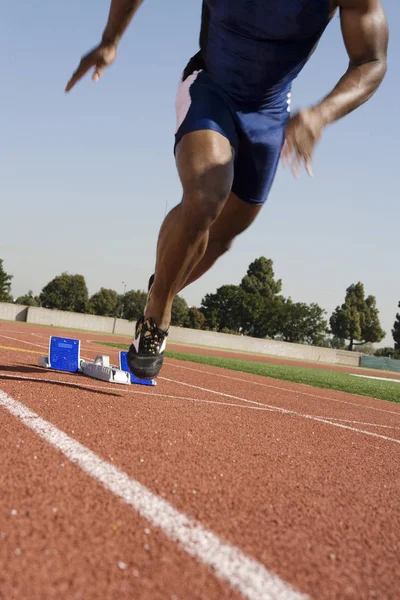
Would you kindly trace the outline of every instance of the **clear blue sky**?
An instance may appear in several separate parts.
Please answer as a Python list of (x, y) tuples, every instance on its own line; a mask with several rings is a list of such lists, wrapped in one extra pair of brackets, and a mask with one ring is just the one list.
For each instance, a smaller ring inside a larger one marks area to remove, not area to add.
[[(109, 2), (69, 0), (63, 3), (44, 0), (27, 3), (10, 3), (3, 9), (0, 40), (2, 62), (0, 176), (1, 218), (0, 253), (7, 271), (14, 275), (12, 292), (17, 296), (31, 289), (36, 293), (54, 276), (63, 271), (84, 274), (91, 294), (103, 286), (122, 291), (124, 280), (129, 288), (145, 288), (154, 263), (157, 233), (165, 212), (180, 200), (181, 190), (173, 159), (174, 110), (175, 94), (180, 74), (189, 57), (197, 50), (201, 0), (146, 0), (123, 39), (116, 62), (97, 85), (88, 76), (67, 96), (63, 90), (81, 55), (98, 42), (107, 18)], [(396, 58), (400, 53), (400, 4), (393, 0), (384, 2), (391, 30), (388, 75), (376, 96), (366, 105), (326, 131), (314, 159), (314, 179), (303, 175), (296, 181), (289, 172), (280, 168), (269, 200), (255, 224), (235, 242), (233, 249), (205, 276), (182, 294), (190, 304), (199, 304), (203, 295), (226, 283), (238, 283), (252, 260), (262, 255), (273, 259), (276, 275), (283, 279), (283, 293), (297, 301), (317, 302), (330, 312), (343, 300), (346, 286), (362, 280), (368, 294), (376, 295), (388, 343), (393, 344), (390, 333), (400, 296), (399, 257), (400, 206), (398, 189), (400, 121), (397, 113), (400, 88)], [(330, 25), (311, 60), (293, 88), (293, 109), (316, 101), (333, 87), (348, 65), (337, 18)]]

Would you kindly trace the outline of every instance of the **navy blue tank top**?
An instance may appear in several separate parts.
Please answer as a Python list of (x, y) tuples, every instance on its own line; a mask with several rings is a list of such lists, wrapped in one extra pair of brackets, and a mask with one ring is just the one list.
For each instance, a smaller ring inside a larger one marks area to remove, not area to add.
[(226, 94), (241, 108), (273, 105), (281, 102), (290, 89), (292, 83), (305, 65), (329, 22), (330, 16), (330, 0), (203, 0), (202, 21), (200, 37), (200, 52), (191, 59), (185, 71), (185, 75), (196, 69), (203, 68), (215, 80)]

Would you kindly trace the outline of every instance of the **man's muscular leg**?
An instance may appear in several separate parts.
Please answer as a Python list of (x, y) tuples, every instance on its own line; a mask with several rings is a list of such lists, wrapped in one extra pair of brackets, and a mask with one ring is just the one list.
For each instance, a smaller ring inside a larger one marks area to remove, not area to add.
[(229, 141), (219, 133), (208, 130), (191, 132), (183, 137), (176, 150), (177, 167), (183, 188), (183, 201), (169, 212), (161, 228), (158, 241), (155, 278), (145, 311), (145, 318), (152, 318), (160, 329), (166, 329), (170, 324), (172, 303), (175, 297), (203, 258), (208, 248), (210, 230), (223, 210), (231, 191), (233, 179), (233, 152)]
[(203, 257), (193, 270), (183, 285), (182, 289), (198, 279), (212, 267), (219, 257), (225, 253), (231, 248), (233, 240), (244, 231), (252, 224), (262, 207), (259, 205), (252, 205), (239, 199), (235, 194), (231, 193), (220, 214), (210, 229), (209, 234), (207, 249)]

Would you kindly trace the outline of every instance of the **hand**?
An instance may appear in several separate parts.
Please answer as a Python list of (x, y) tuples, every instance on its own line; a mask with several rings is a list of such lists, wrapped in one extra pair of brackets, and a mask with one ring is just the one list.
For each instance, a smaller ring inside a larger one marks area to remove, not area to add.
[(282, 159), (284, 166), (290, 165), (294, 176), (297, 177), (301, 166), (304, 160), (306, 170), (309, 175), (313, 177), (311, 159), (314, 148), (320, 137), (324, 126), (323, 120), (317, 109), (311, 109), (300, 112), (292, 117), (287, 124), (285, 134), (285, 143), (282, 152)]
[(115, 44), (106, 43), (102, 43), (82, 58), (80, 63), (77, 69), (74, 73), (66, 86), (65, 91), (69, 92), (80, 79), (93, 67), (95, 69), (91, 79), (96, 82), (102, 75), (106, 67), (110, 66), (114, 61), (116, 57), (117, 49)]

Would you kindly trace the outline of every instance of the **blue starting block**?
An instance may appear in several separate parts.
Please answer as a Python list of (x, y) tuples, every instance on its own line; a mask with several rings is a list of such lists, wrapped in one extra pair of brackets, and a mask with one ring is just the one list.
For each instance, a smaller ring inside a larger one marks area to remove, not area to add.
[(157, 385), (154, 380), (141, 379), (132, 374), (129, 369), (127, 359), (127, 352), (120, 351), (119, 356), (119, 368), (110, 365), (109, 357), (104, 355), (98, 355), (93, 363), (83, 360), (80, 356), (81, 344), (80, 340), (51, 336), (49, 342), (49, 347), (48, 356), (41, 356), (39, 360), (39, 366), (65, 372), (74, 373), (81, 373), (87, 376), (111, 383), (116, 383), (128, 385), (132, 384), (152, 386)]
[(128, 366), (127, 356), (127, 352), (121, 351), (119, 353), (119, 369), (126, 372), (130, 373), (130, 380), (132, 384), (150, 385), (151, 386), (156, 384), (153, 380), (140, 379), (135, 376), (130, 370)]
[(48, 367), (60, 371), (72, 372), (70, 373), (80, 372), (80, 340), (69, 339), (67, 338), (62, 338), (51, 336), (49, 342)]

